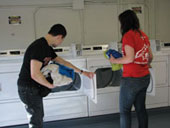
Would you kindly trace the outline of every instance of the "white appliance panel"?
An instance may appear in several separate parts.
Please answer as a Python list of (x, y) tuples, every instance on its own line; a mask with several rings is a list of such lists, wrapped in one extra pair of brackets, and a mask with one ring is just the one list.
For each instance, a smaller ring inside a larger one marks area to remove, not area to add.
[(0, 102), (0, 111), (1, 115), (0, 118), (1, 116), (0, 121), (0, 127), (13, 125), (24, 124), (28, 122), (26, 112), (22, 103), (18, 101), (11, 101), (7, 102)]
[(13, 72), (15, 73), (8, 73), (0, 74), (0, 79), (1, 77), (0, 84), (0, 100), (6, 100), (19, 98), (18, 94), (17, 83), (18, 76), (18, 72)]
[(84, 76), (83, 79), (83, 90), (84, 94), (88, 96), (88, 98), (96, 104), (97, 104), (97, 94), (96, 79), (96, 75), (93, 75), (95, 76), (91, 79), (87, 78), (89, 77)]
[(152, 108), (159, 107), (168, 106), (169, 99), (168, 94), (168, 90), (169, 92), (168, 87), (156, 87), (155, 90), (156, 94), (155, 92), (155, 96), (151, 96), (147, 95), (146, 102), (147, 108)]
[(119, 112), (119, 92), (113, 92), (109, 93), (103, 93), (96, 95), (98, 96), (98, 100), (97, 104), (92, 103), (94, 102), (89, 101), (89, 114), (90, 116), (101, 115), (106, 114), (115, 113)]
[(45, 116), (45, 121), (59, 120), (64, 119), (73, 118), (84, 117), (88, 115), (87, 112), (87, 97), (85, 96), (74, 96), (76, 97), (70, 96), (72, 97), (55, 98), (56, 99), (50, 98), (48, 100), (44, 100)]

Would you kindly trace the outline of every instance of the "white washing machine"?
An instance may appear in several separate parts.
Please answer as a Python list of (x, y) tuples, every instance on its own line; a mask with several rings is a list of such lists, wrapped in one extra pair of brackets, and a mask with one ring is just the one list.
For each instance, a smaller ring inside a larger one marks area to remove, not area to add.
[(103, 115), (106, 114), (115, 113), (119, 112), (119, 88), (121, 75), (121, 71), (116, 72), (112, 72), (110, 62), (104, 57), (104, 53), (103, 52), (107, 49), (108, 45), (95, 45), (91, 46), (83, 46), (83, 56), (86, 56), (87, 60), (87, 68), (88, 70), (96, 72), (97, 98), (97, 104), (95, 104), (89, 100), (88, 102), (89, 110), (89, 116)]

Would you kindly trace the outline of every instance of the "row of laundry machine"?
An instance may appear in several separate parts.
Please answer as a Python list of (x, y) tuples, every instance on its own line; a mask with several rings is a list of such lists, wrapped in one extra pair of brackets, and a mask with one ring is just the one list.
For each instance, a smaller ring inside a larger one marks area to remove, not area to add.
[[(120, 81), (123, 70), (113, 71), (109, 60), (104, 57), (104, 52), (110, 47), (114, 48), (118, 50), (117, 43), (112, 43), (109, 45), (91, 45), (81, 46), (78, 51), (79, 53), (75, 55), (75, 50), (73, 55), (72, 53), (72, 48), (68, 47), (60, 47), (54, 48), (55, 52), (66, 60), (70, 62), (74, 65), (83, 70), (95, 72), (95, 75), (93, 79), (90, 79), (84, 76), (79, 74), (76, 84), (80, 84), (80, 89), (76, 90), (68, 91), (70, 90), (63, 91), (59, 91), (51, 93), (46, 97), (44, 99), (45, 119), (43, 120), (48, 121), (66, 119), (84, 117), (115, 113), (119, 113), (119, 99)], [(21, 66), (23, 59), (24, 50), (8, 50), (4, 51), (0, 51), (0, 105), (0, 112), (5, 114), (4, 118), (0, 118), (0, 126), (14, 125), (27, 123), (26, 113), (19, 99), (17, 91), (17, 82), (18, 76)], [(10, 111), (7, 115), (6, 111)]]

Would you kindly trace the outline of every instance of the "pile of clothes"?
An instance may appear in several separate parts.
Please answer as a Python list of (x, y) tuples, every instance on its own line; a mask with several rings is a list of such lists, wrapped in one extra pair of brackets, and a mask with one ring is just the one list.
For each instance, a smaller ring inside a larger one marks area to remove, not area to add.
[(43, 68), (42, 69), (41, 71), (46, 78), (48, 78), (48, 80), (53, 80), (51, 81), (50, 82), (51, 84), (52, 82), (54, 86), (57, 87), (69, 84), (72, 82), (73, 82), (75, 73), (74, 74), (74, 70), (62, 65), (58, 64), (54, 64), (56, 63), (53, 64), (49, 64)]
[(78, 73), (75, 73), (74, 70), (63, 65), (53, 62), (54, 63), (51, 63), (41, 69), (41, 71), (47, 80), (55, 86), (51, 91), (52, 92), (69, 91), (76, 90), (80, 89), (81, 85), (81, 79)]

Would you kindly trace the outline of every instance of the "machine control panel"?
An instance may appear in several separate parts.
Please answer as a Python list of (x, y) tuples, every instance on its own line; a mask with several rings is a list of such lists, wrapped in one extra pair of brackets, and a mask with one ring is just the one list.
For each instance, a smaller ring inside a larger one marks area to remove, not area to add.
[(163, 47), (170, 47), (170, 42), (165, 42), (164, 44), (163, 42)]
[(161, 43), (161, 51), (164, 52), (168, 52), (169, 54), (170, 50), (170, 42), (165, 42)]
[(8, 50), (0, 51), (0, 56), (7, 56), (20, 55), (24, 55), (25, 51), (26, 50), (20, 49), (22, 50)]

